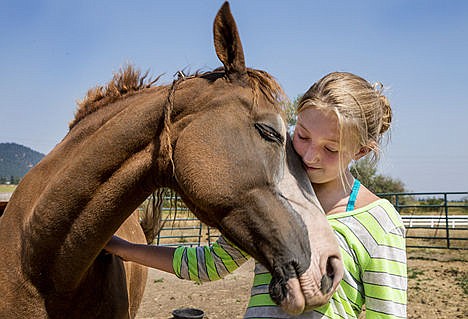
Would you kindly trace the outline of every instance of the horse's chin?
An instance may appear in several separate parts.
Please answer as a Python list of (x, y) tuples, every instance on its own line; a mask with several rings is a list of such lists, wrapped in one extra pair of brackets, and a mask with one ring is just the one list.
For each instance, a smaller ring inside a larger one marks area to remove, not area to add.
[[(301, 278), (292, 278), (287, 281), (286, 286), (287, 294), (280, 304), (283, 311), (291, 315), (298, 315), (303, 313), (303, 312), (326, 304), (331, 296), (330, 291), (327, 293), (323, 293), (321, 287), (321, 283), (311, 279), (301, 276)], [(321, 281), (329, 281), (330, 279), (326, 276), (324, 276)]]

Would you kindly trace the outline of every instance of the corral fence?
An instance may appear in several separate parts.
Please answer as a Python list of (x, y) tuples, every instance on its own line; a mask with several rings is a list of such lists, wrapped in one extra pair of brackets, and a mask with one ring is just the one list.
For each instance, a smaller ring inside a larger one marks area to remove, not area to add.
[[(468, 207), (467, 202), (468, 192), (453, 192), (405, 193), (382, 193), (378, 195), (389, 200), (399, 212), (406, 228), (407, 247), (420, 248), (441, 248), (468, 249)], [(182, 245), (189, 246), (210, 245), (220, 236), (218, 230), (201, 223), (189, 210), (175, 193), (170, 193), (164, 200), (162, 205), (164, 224), (153, 244), (168, 246), (177, 246)], [(169, 201), (173, 204), (168, 205)]]
[[(399, 193), (382, 193), (378, 195), (389, 200), (399, 212), (406, 228), (407, 247), (420, 248), (468, 249), (468, 192), (441, 192), (415, 193), (403, 192)], [(168, 246), (177, 246), (181, 245), (190, 246), (210, 245), (220, 236), (219, 231), (200, 222), (189, 210), (174, 192), (167, 191), (161, 206), (162, 212), (161, 219), (162, 227), (153, 244)], [(0, 200), (0, 217), (12, 193), (1, 193)], [(141, 210), (145, 209), (143, 203)]]
[[(186, 207), (184, 203), (176, 193), (170, 190), (165, 190), (165, 194), (161, 203), (161, 219), (159, 223), (161, 226), (159, 232), (154, 240), (153, 244), (163, 246), (192, 246), (210, 245), (215, 242), (220, 235), (218, 230), (203, 223)], [(151, 200), (151, 198), (140, 207), (142, 213)]]
[(165, 221), (164, 225), (160, 230), (154, 241), (154, 244), (164, 246), (194, 246), (209, 245), (215, 242), (220, 235), (217, 229), (206, 225), (199, 221), (191, 212), (187, 210), (183, 214), (182, 216), (171, 218)]
[(395, 207), (399, 212), (406, 228), (407, 247), (416, 248), (468, 249), (468, 207), (467, 203), (468, 196), (468, 192), (431, 192), (423, 193), (419, 192), (403, 193), (385, 193), (379, 194), (380, 197), (387, 198)]

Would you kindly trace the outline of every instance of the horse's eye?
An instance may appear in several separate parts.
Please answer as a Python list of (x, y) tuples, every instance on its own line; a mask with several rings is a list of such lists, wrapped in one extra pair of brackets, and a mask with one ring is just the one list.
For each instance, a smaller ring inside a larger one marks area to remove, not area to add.
[(262, 137), (263, 138), (268, 141), (272, 142), (276, 142), (282, 145), (284, 141), (284, 137), (273, 128), (270, 126), (266, 124), (262, 123), (255, 123), (254, 126)]

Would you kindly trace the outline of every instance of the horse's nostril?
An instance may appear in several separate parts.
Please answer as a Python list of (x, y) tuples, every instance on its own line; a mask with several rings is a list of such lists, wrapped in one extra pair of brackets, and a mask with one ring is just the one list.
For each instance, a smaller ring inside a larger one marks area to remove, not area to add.
[(332, 288), (334, 275), (335, 272), (331, 262), (330, 257), (327, 261), (326, 270), (326, 274), (324, 274), (321, 280), (321, 287), (320, 289), (323, 294), (326, 294), (330, 292)]
[(326, 275), (330, 276), (328, 277), (333, 277), (335, 272), (335, 271), (331, 262), (331, 258), (328, 258), (326, 268)]
[(322, 276), (321, 283), (321, 287), (320, 289), (323, 294), (326, 294), (330, 292), (332, 288), (333, 281), (333, 277), (326, 274)]

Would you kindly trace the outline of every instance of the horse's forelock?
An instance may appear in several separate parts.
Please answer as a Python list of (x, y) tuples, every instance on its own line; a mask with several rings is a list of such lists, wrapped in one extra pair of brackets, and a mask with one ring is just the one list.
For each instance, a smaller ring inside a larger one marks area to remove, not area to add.
[(266, 72), (261, 70), (251, 69), (247, 69), (247, 74), (248, 72), (249, 79), (255, 90), (259, 90), (268, 100), (276, 105), (278, 102), (282, 102), (286, 99), (286, 95), (283, 90), (279, 84), (270, 74)]

